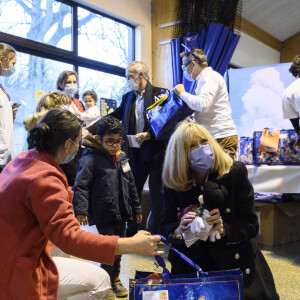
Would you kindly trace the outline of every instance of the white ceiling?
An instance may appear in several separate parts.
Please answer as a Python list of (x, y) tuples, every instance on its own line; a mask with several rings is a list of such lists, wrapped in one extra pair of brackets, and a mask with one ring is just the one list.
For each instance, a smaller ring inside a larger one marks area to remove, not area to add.
[(300, 31), (300, 0), (242, 0), (242, 17), (270, 34), (281, 41), (283, 41), (294, 35)]

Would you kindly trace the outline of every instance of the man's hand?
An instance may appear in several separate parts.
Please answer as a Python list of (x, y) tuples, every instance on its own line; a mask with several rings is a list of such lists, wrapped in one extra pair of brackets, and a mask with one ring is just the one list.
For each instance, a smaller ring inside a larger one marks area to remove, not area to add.
[(88, 220), (87, 216), (83, 215), (77, 215), (76, 217), (80, 225), (86, 225), (88, 224)]
[(150, 140), (151, 138), (150, 134), (147, 132), (142, 132), (140, 133), (139, 133), (135, 135), (136, 139), (136, 140), (139, 144), (140, 146), (142, 145), (144, 141)]
[(179, 96), (181, 95), (181, 93), (185, 92), (185, 89), (183, 84), (179, 84), (174, 87), (173, 91)]
[(142, 220), (142, 214), (136, 214), (136, 219), (138, 224), (140, 224)]

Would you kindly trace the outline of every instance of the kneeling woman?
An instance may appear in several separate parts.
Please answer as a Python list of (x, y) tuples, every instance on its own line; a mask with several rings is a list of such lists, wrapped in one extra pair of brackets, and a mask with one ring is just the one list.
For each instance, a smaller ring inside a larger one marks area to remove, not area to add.
[[(211, 136), (208, 131), (198, 124), (185, 121), (181, 123), (172, 136), (167, 147), (163, 171), (163, 181), (165, 186), (164, 195), (164, 210), (161, 228), (161, 234), (171, 239), (175, 248), (184, 253), (196, 263), (205, 271), (224, 270), (240, 268), (243, 272), (244, 299), (279, 299), (275, 286), (272, 274), (267, 263), (258, 247), (256, 238), (259, 227), (257, 217), (254, 211), (254, 197), (253, 188), (248, 179), (246, 166), (240, 162), (234, 162), (221, 148)], [(189, 223), (193, 222), (196, 212), (186, 210), (189, 205), (199, 204), (198, 198), (203, 192), (203, 184), (208, 181), (216, 183), (222, 192), (222, 199), (220, 207), (214, 207), (210, 212), (211, 217), (206, 220), (213, 226), (212, 230), (217, 230), (222, 238), (213, 242), (199, 240), (187, 249), (184, 240), (177, 238), (189, 228)], [(180, 261), (171, 250), (169, 256), (173, 274), (195, 272), (184, 263)]]

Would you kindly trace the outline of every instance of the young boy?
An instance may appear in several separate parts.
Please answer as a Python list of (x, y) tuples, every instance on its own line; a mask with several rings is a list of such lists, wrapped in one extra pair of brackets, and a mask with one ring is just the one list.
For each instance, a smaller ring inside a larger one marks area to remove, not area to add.
[[(96, 136), (85, 140), (89, 142), (84, 143), (86, 147), (80, 160), (77, 165), (77, 173), (74, 188), (74, 196), (73, 203), (75, 215), (81, 225), (87, 225), (87, 217), (89, 217), (89, 225), (95, 224), (99, 234), (110, 235), (117, 235), (121, 237), (125, 237), (126, 231), (126, 222), (133, 219), (133, 213), (139, 224), (142, 219), (141, 208), (133, 176), (127, 159), (124, 153), (120, 150), (122, 141), (123, 127), (121, 123), (115, 118), (109, 116), (100, 120), (98, 124)], [(101, 267), (109, 273), (111, 280), (113, 290), (117, 297), (126, 297), (128, 293), (127, 289), (121, 283), (119, 277), (121, 256), (116, 256), (115, 261), (113, 266), (106, 265), (102, 264)]]
[[(77, 110), (73, 109), (74, 113), (84, 122), (87, 129), (99, 120), (100, 116), (100, 111), (98, 107), (96, 105), (98, 99), (97, 98), (97, 94), (93, 91), (87, 91), (83, 93), (83, 98), (85, 105), (86, 109), (84, 112), (80, 112)], [(72, 107), (72, 102), (70, 103), (71, 107)]]

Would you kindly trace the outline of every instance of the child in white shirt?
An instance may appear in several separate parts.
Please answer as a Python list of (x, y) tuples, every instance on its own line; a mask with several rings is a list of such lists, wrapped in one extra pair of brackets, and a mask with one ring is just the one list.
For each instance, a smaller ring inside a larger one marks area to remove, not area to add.
[(86, 109), (85, 111), (80, 113), (81, 112), (75, 110), (75, 114), (79, 116), (79, 117), (85, 124), (86, 128), (90, 127), (92, 125), (100, 119), (100, 111), (98, 107), (96, 105), (98, 98), (97, 100), (97, 95), (94, 91), (90, 91), (90, 90), (83, 93), (83, 98), (85, 105)]

